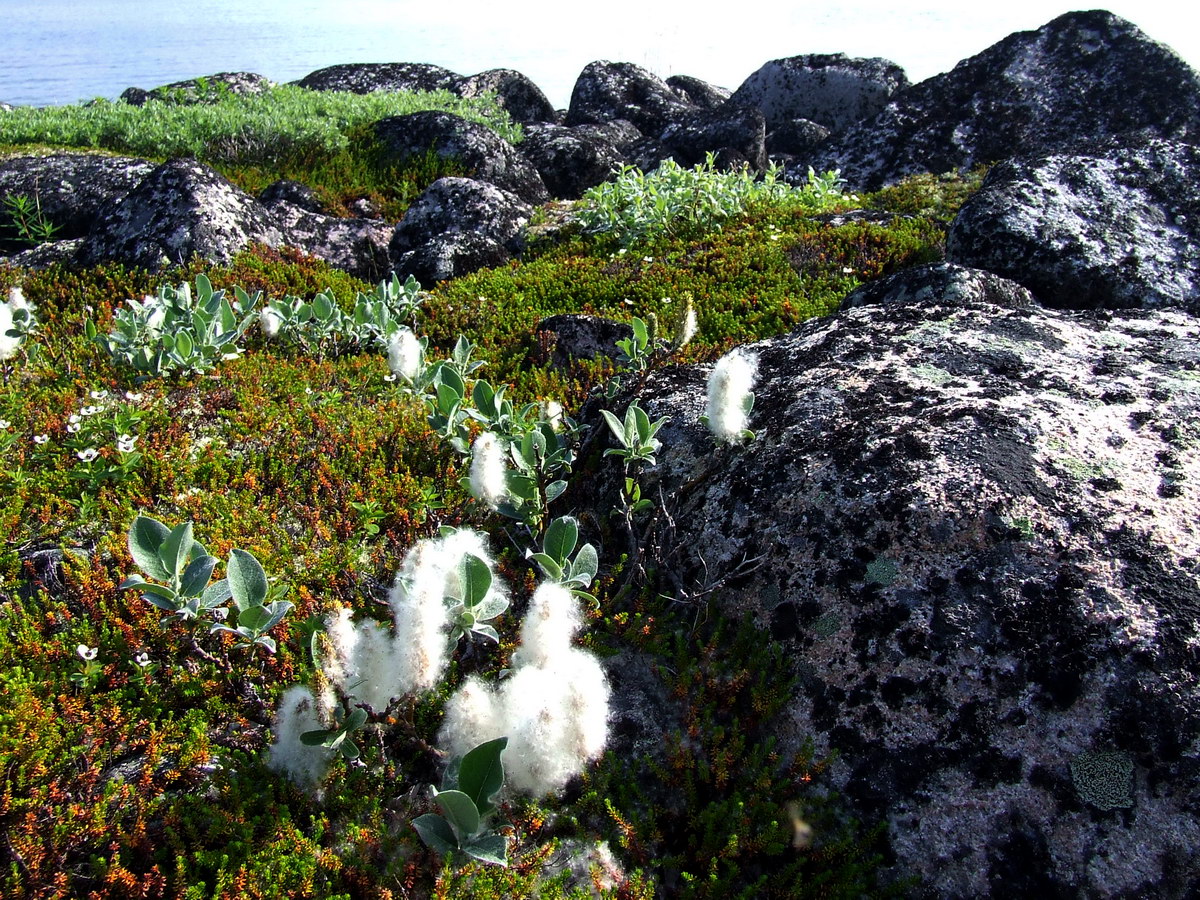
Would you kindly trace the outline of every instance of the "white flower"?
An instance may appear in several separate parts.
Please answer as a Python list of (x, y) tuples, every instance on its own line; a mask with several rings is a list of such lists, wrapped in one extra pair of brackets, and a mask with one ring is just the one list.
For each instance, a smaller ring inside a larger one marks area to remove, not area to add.
[(134, 449), (134, 445), (138, 439), (136, 435), (119, 435), (117, 443), (117, 448), (120, 453), (131, 453)]
[(495, 510), (507, 497), (506, 472), (503, 443), (493, 432), (483, 432), (476, 439), (472, 448), (472, 453), (469, 479), (471, 494)]
[(409, 328), (402, 328), (392, 335), (388, 344), (388, 353), (389, 367), (392, 373), (403, 378), (408, 382), (413, 382), (421, 372), (423, 361), (423, 350), (419, 340)]
[(676, 349), (681, 349), (689, 343), (695, 336), (698, 330), (698, 326), (697, 317), (694, 308), (688, 303), (680, 329), (675, 341)]
[(33, 438), (34, 443), (38, 445), (43, 445), (49, 442), (50, 438), (48, 434), (41, 434), (39, 435), (35, 435)]
[(103, 407), (96, 405), (89, 405), (81, 408), (80, 413), (84, 416), (91, 416), (99, 413), (103, 411)]
[(654, 259), (653, 257), (647, 256), (648, 257), (643, 257), (643, 262), (647, 263), (651, 263), (655, 260)]
[(751, 391), (757, 372), (757, 358), (738, 349), (719, 359), (708, 379), (707, 390), (707, 425), (718, 441), (726, 443), (741, 443), (748, 424), (748, 411), (753, 399)]
[(394, 374), (388, 374), (383, 377), (383, 380), (388, 383), (394, 382), (397, 380), (397, 376)]
[(11, 427), (12, 423), (8, 420), (4, 419), (0, 419), (0, 429), (7, 429)]
[(144, 399), (144, 394), (139, 392), (126, 391), (124, 396), (129, 402), (136, 403)]
[(144, 668), (152, 663), (148, 653), (144, 651), (138, 653), (134, 656), (133, 661), (139, 667)]
[(90, 661), (95, 660), (98, 654), (98, 648), (90, 647), (84, 644), (81, 644), (76, 646), (76, 652), (80, 657), (86, 661)]
[(259, 318), (260, 320), (260, 326), (265, 336), (270, 339), (275, 337), (279, 334), (283, 321), (282, 317), (272, 308), (268, 307), (261, 311)]
[(79, 451), (76, 454), (79, 459), (86, 463), (92, 463), (99, 455), (98, 451), (94, 448), (86, 448), (85, 450)]
[(106, 399), (108, 396), (108, 391), (101, 389), (91, 391), (90, 394), (91, 399), (99, 401)]

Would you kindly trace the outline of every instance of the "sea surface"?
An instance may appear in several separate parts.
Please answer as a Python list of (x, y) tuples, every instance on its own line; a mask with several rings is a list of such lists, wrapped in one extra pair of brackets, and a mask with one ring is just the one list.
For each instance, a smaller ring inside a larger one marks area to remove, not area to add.
[[(706, 14), (695, 0), (666, 0), (656, 3), (615, 0), (595, 4), (542, 0), (508, 3), (463, 0), (450, 4), (427, 0), (191, 0), (185, 4), (146, 0), (4, 0), (0, 7), (0, 101), (24, 105), (68, 104), (98, 97), (116, 98), (129, 85), (145, 88), (224, 71), (253, 71), (281, 83), (326, 66), (352, 62), (427, 62), (467, 75), (497, 66), (515, 69), (532, 78), (558, 108), (567, 106), (576, 76), (588, 62), (600, 59), (638, 63), (662, 76), (689, 74), (733, 90), (767, 60), (804, 53), (844, 52), (853, 56), (882, 56), (901, 64), (914, 82), (946, 70), (1015, 31), (1037, 28), (1073, 5), (1017, 0), (999, 4), (969, 4), (956, 0), (849, 0), (841, 3), (767, 2), (719, 6), (720, 13)], [(1179, 3), (1120, 1), (1105, 7), (1128, 18), (1154, 38), (1166, 42), (1195, 67), (1200, 59), (1200, 14)]]

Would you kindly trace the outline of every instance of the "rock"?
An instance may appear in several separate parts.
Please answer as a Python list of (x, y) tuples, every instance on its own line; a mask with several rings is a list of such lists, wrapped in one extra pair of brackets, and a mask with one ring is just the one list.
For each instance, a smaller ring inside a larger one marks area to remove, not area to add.
[(279, 247), (283, 237), (276, 222), (262, 205), (211, 169), (189, 159), (172, 159), (158, 166), (124, 197), (110, 204), (99, 215), (94, 227), (80, 248), (79, 261), (85, 266), (113, 260), (156, 271), (167, 265), (181, 265), (195, 253), (218, 263), (228, 263), (235, 254), (254, 241)]
[(842, 311), (864, 306), (896, 304), (921, 304), (938, 303), (960, 305), (985, 304), (1019, 310), (1038, 306), (1037, 301), (1028, 290), (1015, 282), (988, 272), (947, 263), (938, 263), (916, 267), (864, 284), (843, 298), (839, 307)]
[(610, 179), (615, 171), (626, 161), (626, 157), (611, 143), (580, 128), (570, 128), (554, 125), (542, 125), (528, 130), (521, 144), (521, 153), (534, 165), (551, 196), (560, 199), (578, 199), (588, 189)]
[(576, 359), (591, 360), (598, 356), (615, 358), (617, 352), (616, 341), (632, 338), (632, 327), (628, 324), (590, 315), (576, 314), (561, 314), (546, 318), (537, 324), (535, 334), (541, 359), (559, 368), (567, 368)]
[(268, 207), (271, 219), (281, 232), (280, 244), (291, 246), (369, 282), (378, 282), (390, 271), (389, 246), (393, 230), (392, 224), (379, 219), (333, 217), (281, 200)]
[(587, 64), (574, 86), (565, 123), (569, 126), (610, 122), (619, 119), (628, 120), (646, 136), (657, 137), (668, 125), (697, 110), (695, 105), (682, 99), (661, 79), (647, 70), (634, 64), (599, 61)]
[(284, 179), (269, 184), (258, 196), (259, 201), (267, 205), (271, 205), (280, 202), (286, 202), (307, 211), (315, 213), (324, 213), (323, 205), (312, 188), (300, 182)]
[(674, 159), (681, 165), (687, 167), (703, 162), (709, 152), (733, 151), (747, 161), (754, 172), (764, 172), (767, 164), (765, 141), (766, 132), (764, 115), (757, 108), (730, 106), (719, 109), (693, 113), (662, 131), (661, 141)]
[[(47, 156), (28, 155), (0, 158), (0, 197), (23, 196), (38, 205), (45, 220), (56, 227), (55, 237), (59, 239), (81, 238), (91, 230), (102, 207), (123, 197), (154, 169), (154, 164), (138, 159), (82, 153), (57, 153)], [(5, 207), (0, 204), (0, 252), (22, 250), (26, 245), (11, 239), (10, 217)]]
[(819, 171), (838, 167), (854, 189), (873, 189), (919, 172), (941, 173), (1005, 159), (1015, 152), (1057, 152), (1083, 141), (1142, 129), (1155, 136), (1194, 142), (1200, 139), (1200, 76), (1168, 48), (1152, 40), (1127, 21), (1100, 10), (1066, 13), (1036, 31), (1015, 33), (951, 70), (897, 93), (879, 115), (851, 126), (808, 161)]
[[(752, 618), (786, 646), (800, 678), (792, 700), (773, 728), (785, 759), (811, 734), (819, 751), (839, 750), (829, 776), (861, 819), (886, 821), (891, 873), (918, 878), (908, 897), (1191, 896), (1199, 887), (1200, 797), (1200, 659), (1200, 459), (1191, 447), (1200, 405), (1194, 374), (1200, 364), (1198, 320), (1178, 311), (1124, 310), (1104, 315), (1043, 309), (991, 275), (945, 268), (898, 274), (873, 304), (805, 323), (794, 333), (750, 346), (760, 362), (750, 444), (718, 447), (703, 426), (706, 367), (666, 369), (650, 377), (641, 400), (651, 418), (668, 415), (657, 463), (640, 477), (643, 496), (667, 498), (681, 562), (673, 569), (684, 586), (723, 585), (703, 600), (734, 620)], [(610, 502), (623, 471), (613, 460), (591, 477), (578, 504)]]
[(500, 105), (515, 121), (525, 124), (556, 121), (557, 114), (553, 106), (535, 83), (519, 72), (509, 69), (493, 69), (459, 80), (452, 89), (461, 97), (469, 98), (478, 96), (486, 91), (495, 92)]
[(443, 178), (436, 181), (414, 201), (394, 230), (388, 249), (396, 270), (401, 275), (413, 274), (422, 283), (456, 277), (478, 268), (503, 264), (522, 247), (522, 230), (532, 214), (532, 208), (518, 197), (490, 184), (466, 178)]
[(425, 111), (381, 120), (373, 126), (383, 148), (384, 159), (398, 162), (433, 151), (443, 158), (456, 161), (466, 168), (472, 178), (492, 184), (516, 195), (527, 203), (542, 203), (550, 197), (536, 169), (510, 144), (488, 128), (449, 113), (433, 111)]
[(720, 107), (730, 98), (731, 94), (729, 90), (713, 85), (696, 77), (677, 75), (666, 78), (666, 84), (675, 90), (678, 95), (687, 102), (701, 109), (714, 110)]
[(436, 236), (412, 249), (393, 256), (395, 272), (404, 278), (411, 274), (421, 283), (427, 285), (463, 276), (480, 269), (503, 265), (511, 259), (511, 253), (497, 241), (484, 235), (467, 232), (456, 232)]
[(598, 139), (611, 144), (624, 154), (631, 147), (645, 139), (644, 135), (630, 122), (624, 119), (617, 119), (610, 122), (586, 124), (571, 127), (572, 134)]
[(824, 126), (807, 119), (792, 119), (780, 123), (766, 135), (765, 144), (768, 155), (773, 158), (788, 157), (807, 157), (831, 134), (830, 130)]
[(55, 264), (72, 264), (84, 239), (78, 238), (62, 240), (54, 240), (14, 252), (8, 256), (0, 256), (0, 262), (5, 262), (10, 265), (30, 269), (40, 269)]
[(12, 111), (16, 108), (11, 105), (6, 103), (0, 102), (0, 112), (7, 112)]
[(992, 168), (979, 191), (966, 203), (952, 225), (947, 240), (947, 258), (963, 265), (987, 269), (1025, 285), (1045, 304), (1059, 308), (1082, 309), (1180, 306), (1195, 314), (1200, 313), (1200, 147), (1170, 141), (1152, 140), (1125, 147), (1105, 147), (1069, 154), (1015, 158)]
[(146, 91), (132, 86), (121, 94), (119, 99), (130, 105), (141, 106), (150, 100), (157, 100), (182, 105), (214, 103), (229, 95), (245, 95), (265, 93), (274, 85), (264, 76), (247, 72), (224, 73), (176, 82)]
[(729, 99), (730, 105), (753, 106), (763, 111), (769, 128), (774, 129), (795, 119), (808, 119), (836, 132), (880, 112), (894, 93), (908, 85), (908, 80), (901, 66), (881, 58), (852, 58), (840, 53), (802, 55), (768, 62), (748, 77)]
[(306, 89), (328, 91), (344, 91), (361, 94), (383, 91), (422, 91), (451, 90), (463, 77), (443, 67), (430, 64), (406, 63), (385, 63), (381, 64), (343, 64), (319, 69), (291, 83)]

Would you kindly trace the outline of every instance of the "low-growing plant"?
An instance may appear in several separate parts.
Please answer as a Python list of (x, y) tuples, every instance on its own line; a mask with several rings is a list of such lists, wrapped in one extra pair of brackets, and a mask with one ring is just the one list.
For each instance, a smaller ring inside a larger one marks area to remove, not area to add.
[(35, 193), (32, 197), (25, 194), (8, 194), (3, 199), (4, 210), (9, 218), (9, 224), (18, 242), (32, 246), (36, 246), (53, 241), (60, 227), (51, 222), (42, 209), (39, 196)]
[(501, 737), (478, 745), (448, 765), (441, 789), (432, 792), (443, 814), (427, 813), (417, 818), (412, 823), (423, 841), (434, 850), (446, 856), (462, 854), (485, 863), (507, 866), (507, 851), (505, 837), (488, 827), (487, 819), (496, 808), (493, 799), (503, 786), (504, 770), (501, 755), (508, 742), (507, 737)]

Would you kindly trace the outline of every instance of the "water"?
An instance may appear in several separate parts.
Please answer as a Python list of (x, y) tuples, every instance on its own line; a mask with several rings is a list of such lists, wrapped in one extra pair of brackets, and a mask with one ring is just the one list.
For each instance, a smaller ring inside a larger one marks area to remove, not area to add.
[[(532, 0), (520, 4), (459, 0), (448, 15), (436, 0), (257, 0), (194, 0), (182, 5), (153, 0), (5, 0), (0, 17), (0, 100), (14, 104), (48, 105), (78, 102), (98, 96), (114, 98), (128, 86), (150, 87), (220, 71), (253, 71), (283, 83), (325, 66), (350, 62), (428, 62), (468, 75), (493, 67), (515, 68), (534, 80), (556, 106), (566, 107), (576, 76), (588, 62), (599, 59), (634, 62), (662, 75), (689, 74), (732, 89), (767, 60), (804, 53), (845, 52), (854, 56), (883, 56), (901, 64), (914, 82), (946, 70), (1012, 32), (1036, 28), (1072, 6), (1015, 0), (978, 9), (959, 0), (853, 0), (836, 5), (769, 0), (717, 15), (703, 15), (694, 0), (668, 0), (652, 5), (632, 0), (613, 0), (597, 6)], [(1169, 44), (1195, 67), (1200, 59), (1200, 12), (1176, 12), (1181, 4), (1147, 1), (1107, 4), (1155, 38)]]

